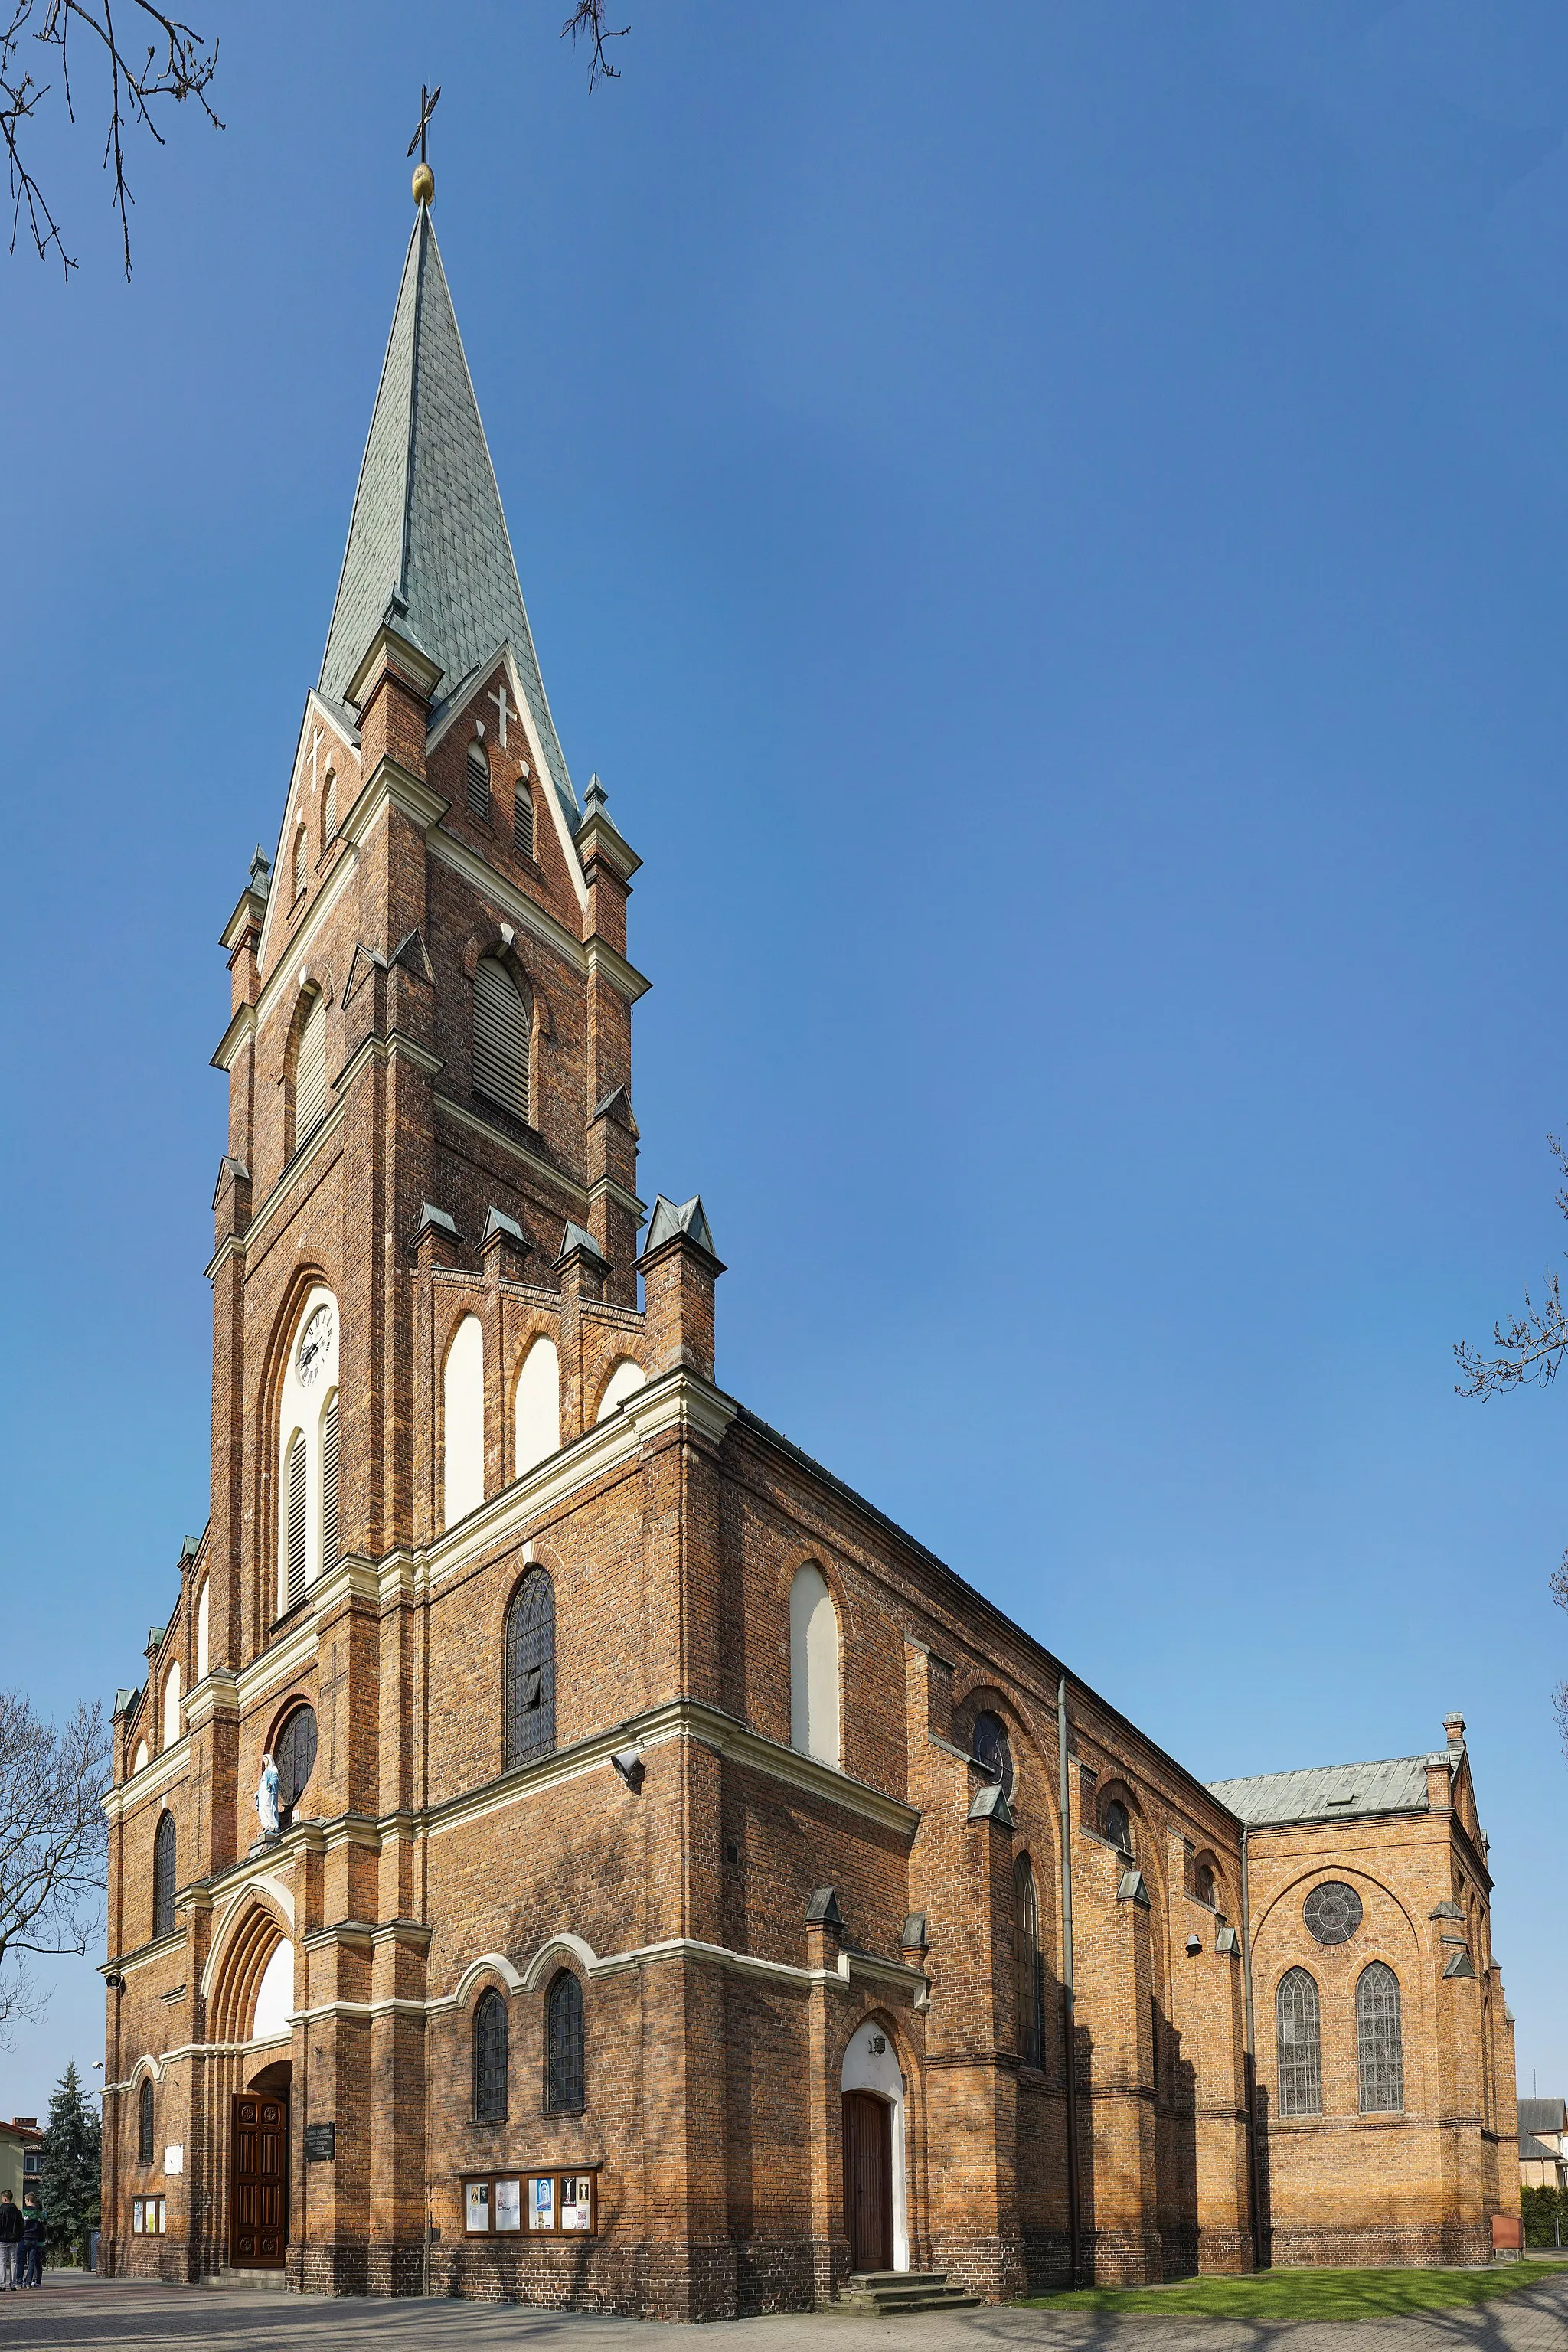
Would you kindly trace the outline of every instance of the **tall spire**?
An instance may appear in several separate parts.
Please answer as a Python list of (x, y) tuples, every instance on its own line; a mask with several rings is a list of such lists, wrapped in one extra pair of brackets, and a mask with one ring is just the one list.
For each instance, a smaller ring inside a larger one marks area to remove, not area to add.
[(394, 596), (405, 612), (398, 625), (442, 668), (441, 694), (448, 696), (504, 644), (509, 644), (558, 795), (574, 827), (578, 818), (575, 799), (542, 686), (498, 488), (427, 205), (419, 201), (360, 474), (320, 679), (320, 691), (341, 701)]

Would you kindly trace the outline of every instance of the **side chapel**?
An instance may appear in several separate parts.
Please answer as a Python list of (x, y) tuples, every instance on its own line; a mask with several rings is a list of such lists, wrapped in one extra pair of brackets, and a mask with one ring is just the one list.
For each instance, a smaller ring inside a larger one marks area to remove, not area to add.
[(1461, 1718), (1422, 1757), (1205, 1786), (936, 1558), (717, 1384), (713, 1297), (722, 1267), (700, 1199), (639, 1198), (626, 906), (637, 863), (595, 778), (578, 802), (552, 721), (422, 176), (318, 686), (307, 695), (276, 857), (257, 856), (227, 925), (229, 1135), (214, 1200), (211, 1518), (180, 1555), (177, 1595), (115, 1708), (108, 1943), (103, 2265), (175, 2280), (278, 2269), (300, 2290), (458, 2293), (692, 2319), (861, 2298), (1007, 2297), (1073, 2277), (1125, 2283), (1276, 2261), (1476, 2261), (1517, 2196), (1511, 2025), (1489, 1942), (1489, 1878)]

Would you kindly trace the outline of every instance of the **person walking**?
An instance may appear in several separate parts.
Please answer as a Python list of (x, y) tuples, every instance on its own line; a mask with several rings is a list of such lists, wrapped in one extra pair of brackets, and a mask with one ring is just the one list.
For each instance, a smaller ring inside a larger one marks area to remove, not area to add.
[(44, 2248), (45, 2224), (42, 2208), (36, 2192), (28, 2191), (26, 2196), (22, 2218), (23, 2232), (21, 2284), (30, 2287), (41, 2287)]
[(15, 2290), (19, 2284), (18, 2273), (22, 2263), (24, 2231), (23, 2216), (16, 2205), (13, 2194), (9, 2189), (0, 2192), (0, 2290)]

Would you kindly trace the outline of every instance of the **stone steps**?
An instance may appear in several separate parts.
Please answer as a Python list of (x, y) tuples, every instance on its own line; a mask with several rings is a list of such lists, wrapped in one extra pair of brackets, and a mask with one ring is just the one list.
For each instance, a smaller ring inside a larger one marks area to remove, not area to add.
[(842, 2312), (882, 2315), (904, 2315), (926, 2310), (943, 2311), (978, 2307), (983, 2299), (951, 2283), (945, 2272), (883, 2272), (852, 2273), (846, 2289), (830, 2308)]
[(229, 2268), (208, 2273), (200, 2283), (206, 2287), (284, 2293), (288, 2291), (286, 2273), (282, 2265), (248, 2268)]

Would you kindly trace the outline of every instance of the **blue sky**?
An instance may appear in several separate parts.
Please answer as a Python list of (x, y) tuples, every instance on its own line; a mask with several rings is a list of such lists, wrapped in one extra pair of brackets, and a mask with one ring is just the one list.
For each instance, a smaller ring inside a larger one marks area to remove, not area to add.
[[(224, 1136), (222, 927), (258, 837), (273, 845), (303, 694), (315, 677), (409, 220), (405, 146), (421, 79), (439, 83), (437, 221), (563, 744), (646, 860), (633, 904), (644, 1193), (703, 1192), (721, 1252), (721, 1380), (942, 1553), (1202, 1776), (1425, 1750), (1462, 1706), (1497, 1877), (1495, 1938), (1519, 2023), (1521, 2087), (1568, 2091), (1560, 1957), (1565, 1782), (1548, 1705), (1568, 1643), (1545, 1583), (1568, 1538), (1568, 1393), (1461, 1403), (1450, 1343), (1482, 1334), (1566, 1243), (1543, 1139), (1567, 1123), (1563, 650), (1568, 614), (1568, 23), (1554, 6), (1361, 4), (696, 6), (625, 0), (624, 79), (588, 95), (550, 5), (237, 7), (195, 11), (223, 40), (219, 136), (187, 115), (134, 164), (136, 278), (120, 279), (91, 124), (45, 147), (82, 270), (68, 289), (25, 255), (1, 266), (0, 658), (7, 689), (4, 1254), (0, 1401), (7, 1678), (51, 1710), (132, 1681), (206, 1507), (211, 1187)], [(64, 1969), (47, 2023), (0, 2061), (0, 2110), (37, 2111), (66, 2057), (101, 2050), (97, 1978)]]

